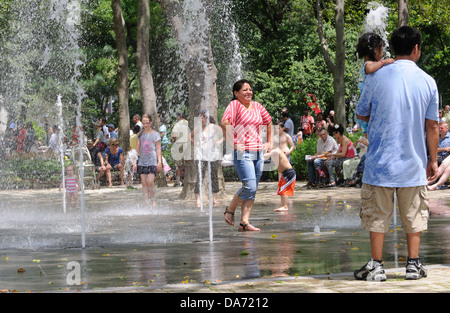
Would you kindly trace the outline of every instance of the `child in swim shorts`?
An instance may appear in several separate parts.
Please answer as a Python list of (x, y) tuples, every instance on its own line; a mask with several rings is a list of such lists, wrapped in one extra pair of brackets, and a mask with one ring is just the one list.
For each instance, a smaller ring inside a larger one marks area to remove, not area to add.
[(292, 197), (294, 193), (295, 184), (296, 180), (296, 174), (284, 152), (277, 148), (270, 151), (272, 152), (264, 154), (265, 159), (273, 158), (271, 159), (276, 163), (278, 172), (282, 174), (281, 175), (278, 186), (278, 190), (277, 195), (280, 195), (281, 202), (281, 206), (273, 211), (275, 212), (286, 211), (288, 210), (288, 197)]

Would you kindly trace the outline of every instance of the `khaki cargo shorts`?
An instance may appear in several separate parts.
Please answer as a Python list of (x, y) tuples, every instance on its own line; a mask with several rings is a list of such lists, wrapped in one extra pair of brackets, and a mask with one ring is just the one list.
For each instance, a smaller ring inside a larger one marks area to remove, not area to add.
[(423, 231), (427, 229), (429, 213), (427, 191), (426, 186), (408, 187), (395, 188), (393, 187), (385, 187), (363, 184), (361, 190), (360, 216), (361, 218), (361, 228), (373, 232), (387, 233), (394, 210), (394, 191), (396, 191), (397, 197), (397, 205), (400, 215), (403, 229), (407, 233), (415, 233)]

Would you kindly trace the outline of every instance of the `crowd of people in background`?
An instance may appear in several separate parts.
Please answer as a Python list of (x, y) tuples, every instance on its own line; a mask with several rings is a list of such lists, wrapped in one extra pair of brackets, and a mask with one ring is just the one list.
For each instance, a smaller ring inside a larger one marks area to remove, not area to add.
[[(301, 117), (294, 123), (287, 108), (282, 108), (279, 114), (280, 118), (274, 127), (276, 144), (292, 164), (291, 153), (306, 140), (317, 139), (315, 154), (305, 156), (305, 160), (308, 176), (305, 188), (347, 187), (352, 186), (360, 187), (364, 166), (365, 156), (368, 146), (367, 129), (358, 124), (361, 120), (356, 119), (345, 127), (335, 123), (333, 109), (329, 113), (325, 119), (323, 111), (312, 116), (312, 110), (306, 107)], [(133, 114), (130, 132), (129, 150), (125, 151), (119, 144), (118, 128), (101, 118), (93, 124), (92, 138), (85, 138), (85, 143), (90, 152), (90, 157), (97, 173), (97, 182), (106, 176), (106, 186), (113, 186), (113, 179), (110, 172), (118, 172), (118, 181), (122, 185), (132, 189), (133, 178), (137, 175), (133, 171), (131, 162), (126, 171), (126, 160), (137, 158), (138, 136), (143, 127), (140, 114)], [(72, 142), (62, 134), (59, 126), (55, 124), (48, 129), (49, 138), (46, 145), (38, 140), (32, 123), (28, 122), (21, 127), (12, 122), (5, 133), (0, 135), (1, 150), (2, 155), (16, 153), (40, 153), (48, 155), (59, 155), (62, 151), (62, 142), (72, 148), (78, 144), (78, 130), (75, 123), (73, 130)], [(183, 186), (185, 152), (182, 151), (188, 141), (194, 143), (194, 131), (190, 131), (187, 120), (182, 112), (177, 112), (175, 121), (172, 126), (166, 124), (164, 117), (160, 117), (158, 133), (160, 137), (161, 152), (168, 154), (175, 150), (180, 153), (179, 157), (173, 158), (172, 168), (174, 173), (170, 179), (175, 187)], [(448, 123), (450, 119), (450, 104), (439, 111), (439, 135), (438, 162), (439, 166), (450, 154), (450, 135)], [(204, 125), (214, 124), (214, 119), (202, 111), (199, 117), (209, 121)], [(162, 155), (163, 166), (165, 174), (170, 167)], [(360, 134), (359, 138), (354, 142), (346, 135)], [(432, 189), (445, 189), (449, 187), (444, 183)], [(205, 159), (201, 167), (201, 175), (205, 175)], [(219, 162), (213, 162), (214, 176)], [(175, 146), (170, 151), (166, 151), (171, 144)], [(198, 198), (198, 187), (196, 193)], [(299, 125), (296, 129), (295, 124)]]

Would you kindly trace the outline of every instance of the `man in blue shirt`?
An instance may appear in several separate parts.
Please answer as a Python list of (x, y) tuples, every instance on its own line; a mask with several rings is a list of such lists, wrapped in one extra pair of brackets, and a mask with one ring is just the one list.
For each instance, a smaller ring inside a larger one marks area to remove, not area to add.
[(419, 259), (421, 232), (427, 229), (428, 215), (428, 205), (426, 199), (427, 176), (436, 177), (438, 167), (437, 162), (438, 132), (438, 93), (435, 81), (416, 65), (421, 53), (422, 38), (418, 30), (408, 26), (403, 26), (396, 29), (391, 35), (391, 44), (396, 56), (396, 61), (383, 67), (367, 77), (356, 111), (357, 117), (368, 122), (368, 138), (369, 144), (365, 164), (361, 194), (361, 227), (370, 231), (372, 257), (366, 265), (354, 273), (355, 279), (373, 280), (382, 281), (386, 279), (382, 262), (382, 253), (385, 235), (388, 230), (394, 207), (393, 198), (396, 191), (399, 210), (407, 239), (408, 249), (408, 259), (406, 269), (406, 279), (417, 279), (426, 276), (426, 271)]
[(289, 116), (289, 114), (286, 108), (283, 108), (282, 112), (281, 113), (282, 120), (284, 121), (284, 128), (285, 132), (289, 134), (295, 143), (294, 138), (294, 124), (292, 120)]
[(438, 154), (438, 165), (440, 165), (444, 159), (450, 155), (450, 134), (448, 131), (448, 123), (445, 121), (443, 121), (439, 123), (439, 143), (437, 152)]
[(109, 124), (107, 125), (110, 136), (110, 139), (114, 138), (118, 139), (119, 138), (117, 132), (116, 132), (113, 124)]

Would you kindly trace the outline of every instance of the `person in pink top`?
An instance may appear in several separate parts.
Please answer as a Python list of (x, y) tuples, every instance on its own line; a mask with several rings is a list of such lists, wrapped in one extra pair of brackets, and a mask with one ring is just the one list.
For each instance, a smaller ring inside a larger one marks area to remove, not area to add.
[(327, 124), (325, 120), (323, 118), (323, 113), (318, 113), (317, 116), (317, 120), (315, 124), (315, 134), (318, 135), (321, 128), (327, 128)]
[[(79, 208), (78, 193), (80, 189), (80, 183), (78, 177), (79, 176), (75, 174), (75, 167), (71, 164), (69, 164), (66, 168), (66, 173), (64, 185), (65, 189), (66, 197), (66, 199), (69, 205), (68, 209), (71, 210), (72, 208), (72, 202), (75, 203), (77, 209)], [(63, 186), (63, 184), (61, 181), (61, 184), (59, 188), (60, 192)]]
[(331, 158), (326, 161), (326, 166), (328, 171), (329, 177), (329, 182), (328, 187), (335, 187), (336, 185), (334, 176), (334, 172), (335, 168), (341, 168), (342, 170), (343, 162), (348, 159), (354, 158), (355, 152), (352, 141), (344, 135), (344, 126), (339, 124), (335, 124), (332, 129), (333, 130), (333, 134), (339, 146), (339, 151), (331, 155)]
[[(271, 117), (265, 108), (259, 103), (252, 100), (253, 93), (250, 82), (246, 80), (240, 80), (233, 85), (233, 99), (228, 105), (224, 113), (221, 124), (227, 144), (234, 149), (234, 166), (243, 185), (234, 196), (230, 204), (225, 210), (224, 217), (227, 224), (234, 226), (234, 213), (238, 205), (241, 205), (241, 217), (239, 231), (259, 231), (260, 229), (250, 224), (249, 219), (254, 202), (257, 188), (262, 173), (264, 161), (264, 152), (270, 152), (272, 145), (272, 121)], [(264, 127), (267, 127), (267, 142), (264, 144), (261, 134)]]

